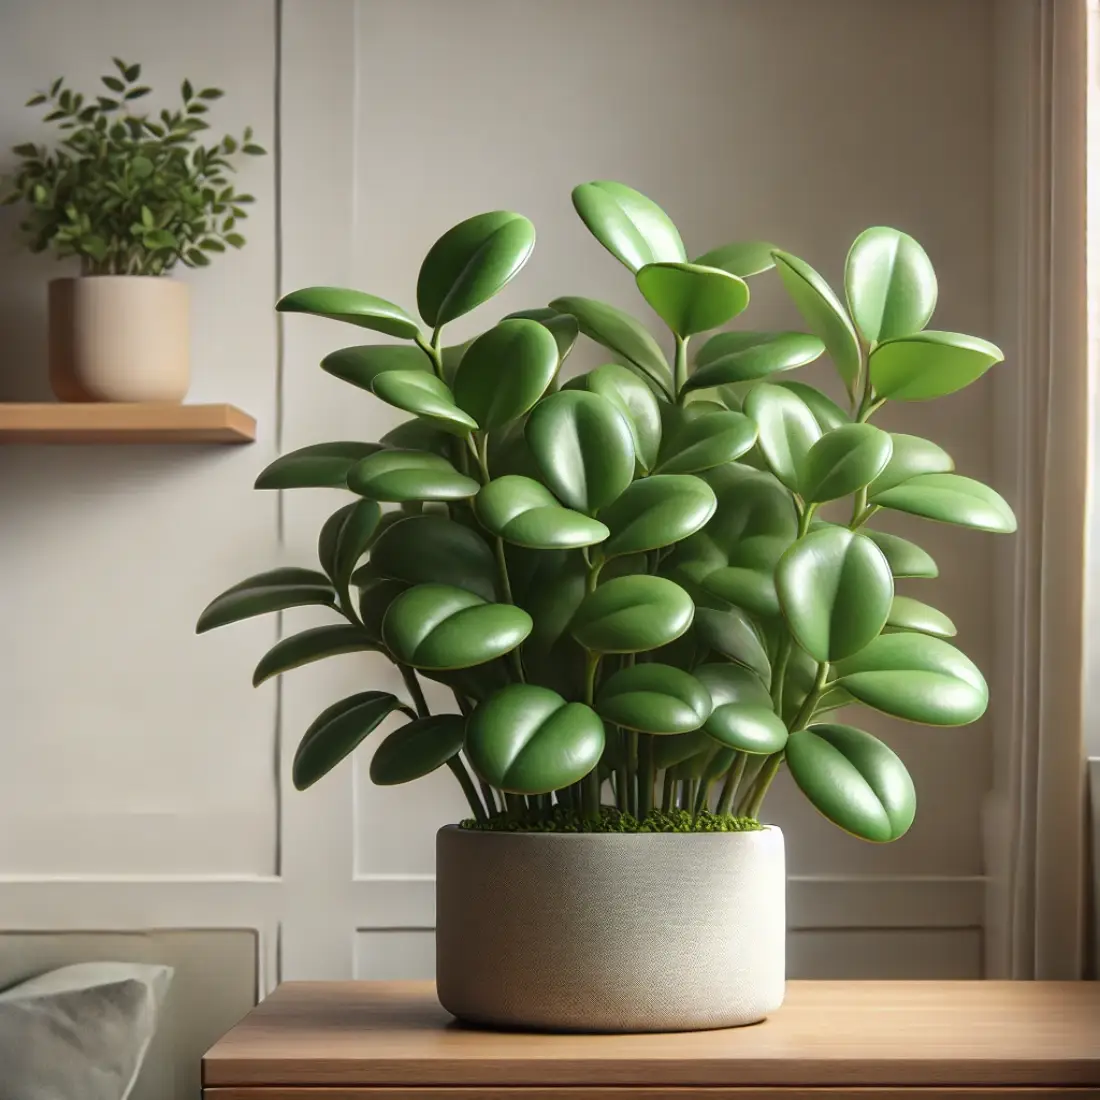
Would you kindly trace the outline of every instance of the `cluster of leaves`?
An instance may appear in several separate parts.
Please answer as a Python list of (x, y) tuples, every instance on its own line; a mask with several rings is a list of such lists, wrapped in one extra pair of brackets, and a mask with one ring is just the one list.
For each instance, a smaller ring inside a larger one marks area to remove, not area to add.
[[(954, 471), (951, 456), (927, 439), (883, 431), (868, 422), (885, 401), (921, 400), (953, 394), (1003, 358), (993, 344), (961, 334), (926, 330), (938, 295), (933, 267), (918, 243), (896, 229), (870, 228), (852, 245), (845, 272), (846, 306), (808, 263), (764, 241), (728, 245), (689, 261), (676, 226), (651, 200), (620, 183), (596, 182), (576, 188), (573, 205), (597, 240), (630, 271), (642, 296), (672, 332), (672, 365), (650, 332), (629, 314), (600, 301), (572, 296), (508, 316), (466, 345), (444, 346), (443, 327), (495, 295), (523, 266), (535, 242), (529, 221), (507, 211), (479, 215), (446, 232), (424, 259), (416, 289), (421, 325), (393, 302), (353, 290), (313, 286), (286, 296), (278, 309), (334, 318), (404, 341), (345, 348), (324, 358), (323, 369), (413, 416), (375, 443), (321, 443), (281, 456), (259, 476), (258, 488), (337, 487), (356, 494), (320, 531), (320, 570), (285, 568), (252, 577), (217, 597), (200, 616), (199, 631), (267, 612), (311, 604), (334, 608), (344, 621), (285, 637), (259, 662), (256, 683), (310, 661), (350, 651), (380, 651), (399, 668), (410, 698), (365, 691), (328, 707), (304, 734), (293, 766), (296, 785), (311, 786), (394, 712), (410, 719), (381, 741), (370, 766), (376, 784), (402, 784), (447, 765), (461, 784), (477, 821), (606, 823), (605, 797), (634, 822), (679, 812), (702, 822), (758, 819), (768, 786), (784, 763), (816, 809), (842, 828), (870, 841), (892, 841), (910, 828), (916, 804), (913, 782), (895, 752), (869, 733), (830, 718), (841, 707), (861, 705), (915, 722), (949, 727), (973, 722), (986, 708), (989, 693), (979, 670), (947, 640), (956, 629), (941, 611), (895, 591), (895, 579), (936, 577), (936, 562), (918, 545), (869, 525), (882, 508), (989, 531), (1013, 531), (1013, 512), (993, 490)], [(688, 358), (692, 339), (741, 315), (749, 303), (748, 280), (775, 268), (810, 332), (719, 331)], [(848, 390), (848, 411), (787, 373), (827, 353)], [(615, 360), (564, 381), (562, 365), (580, 333), (608, 350)], [(458, 712), (430, 714), (419, 683), (422, 675), (451, 688)]]
[(206, 146), (201, 137), (210, 103), (224, 94), (217, 88), (194, 89), (188, 80), (181, 86), (182, 108), (157, 115), (134, 113), (134, 106), (152, 91), (140, 82), (141, 66), (114, 59), (117, 72), (100, 78), (108, 93), (87, 97), (68, 88), (60, 78), (27, 102), (29, 107), (48, 105), (45, 121), (55, 123), (65, 135), (53, 151), (30, 142), (13, 147), (23, 163), (6, 183), (2, 203), (25, 202), (29, 212), (20, 227), (34, 253), (52, 248), (59, 258), (79, 257), (83, 275), (162, 275), (181, 262), (190, 267), (209, 265), (211, 255), (245, 244), (237, 228), (254, 196), (236, 192), (228, 177), (235, 169), (230, 159), (236, 153), (264, 155), (248, 127), (239, 140), (228, 135)]

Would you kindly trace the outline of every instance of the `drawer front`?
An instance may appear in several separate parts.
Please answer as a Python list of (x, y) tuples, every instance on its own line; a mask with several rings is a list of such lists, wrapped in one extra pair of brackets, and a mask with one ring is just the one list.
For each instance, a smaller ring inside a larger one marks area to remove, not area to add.
[(1097, 1090), (1091, 1087), (1073, 1088), (896, 1088), (869, 1087), (729, 1088), (636, 1088), (632, 1087), (504, 1088), (465, 1087), (447, 1088), (318, 1088), (224, 1087), (204, 1089), (203, 1100), (1013, 1100), (1097, 1100)]

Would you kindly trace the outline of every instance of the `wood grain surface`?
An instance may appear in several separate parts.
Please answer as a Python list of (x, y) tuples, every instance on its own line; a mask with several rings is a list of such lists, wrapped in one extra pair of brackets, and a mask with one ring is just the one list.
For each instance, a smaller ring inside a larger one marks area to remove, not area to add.
[(0, 404), (0, 443), (72, 444), (227, 443), (247, 443), (255, 440), (256, 424), (253, 418), (234, 406), (226, 404), (189, 405), (165, 403), (26, 403)]
[[(981, 1096), (973, 1089), (1029, 1086), (1050, 1090), (1081, 1089), (1100, 1100), (1100, 983), (805, 981), (788, 983), (786, 1004), (767, 1021), (750, 1027), (720, 1031), (645, 1035), (555, 1035), (477, 1030), (456, 1024), (437, 1004), (431, 983), (313, 982), (284, 984), (217, 1044), (204, 1058), (204, 1084), (212, 1091), (217, 1086), (267, 1086), (258, 1100), (285, 1100), (279, 1086), (312, 1086), (319, 1098), (364, 1095), (386, 1100), (461, 1094), (439, 1090), (467, 1087), (481, 1100), (529, 1088), (528, 1100), (544, 1100), (566, 1087), (577, 1100), (650, 1094), (654, 1100), (679, 1100), (701, 1087), (707, 1096), (754, 1097), (753, 1089), (802, 1089), (829, 1085), (837, 1096), (853, 1095), (850, 1086), (879, 1087), (865, 1096), (886, 1097), (901, 1089), (933, 1089), (929, 1096)], [(209, 1093), (220, 1100), (239, 1100), (237, 1093)], [(307, 1100), (299, 1088), (288, 1095)]]
[(684, 1089), (613, 1087), (571, 1087), (566, 1089), (490, 1088), (480, 1087), (391, 1089), (387, 1088), (273, 1088), (242, 1086), (204, 1090), (204, 1100), (1093, 1100), (1097, 1090), (1089, 1088), (1043, 1089), (1021, 1088), (886, 1088), (868, 1087), (808, 1088), (704, 1087)]

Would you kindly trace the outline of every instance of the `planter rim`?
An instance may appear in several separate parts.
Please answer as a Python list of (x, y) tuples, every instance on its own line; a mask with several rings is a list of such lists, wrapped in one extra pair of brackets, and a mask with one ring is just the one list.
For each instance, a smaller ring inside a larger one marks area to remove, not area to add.
[(438, 830), (438, 834), (465, 834), (469, 836), (503, 838), (529, 838), (557, 842), (570, 842), (593, 841), (617, 843), (627, 843), (639, 839), (653, 840), (659, 837), (678, 842), (703, 838), (726, 838), (758, 837), (781, 832), (778, 826), (767, 824), (757, 830), (741, 830), (698, 832), (646, 832), (628, 833), (606, 832), (581, 832), (507, 831), (465, 829), (455, 824), (448, 824)]

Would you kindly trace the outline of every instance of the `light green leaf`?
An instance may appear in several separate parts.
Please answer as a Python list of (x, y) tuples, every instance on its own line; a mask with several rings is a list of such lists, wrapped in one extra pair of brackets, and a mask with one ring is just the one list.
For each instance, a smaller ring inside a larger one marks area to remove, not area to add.
[(448, 433), (464, 435), (478, 428), (477, 422), (457, 406), (449, 387), (433, 374), (402, 370), (386, 371), (376, 376), (372, 386), (373, 392), (384, 401), (398, 408), (430, 420)]
[(656, 463), (662, 435), (661, 410), (658, 400), (650, 386), (628, 368), (613, 363), (601, 366), (582, 376), (586, 389), (603, 397), (612, 403), (624, 416), (633, 435), (636, 463), (642, 473), (649, 472)]
[(845, 425), (851, 422), (850, 416), (834, 402), (812, 386), (797, 381), (779, 380), (775, 384), (798, 396), (807, 406), (817, 421), (822, 431), (826, 432)]
[(721, 326), (743, 311), (748, 306), (749, 292), (747, 284), (739, 278), (719, 269), (680, 262), (659, 262), (647, 264), (636, 272), (636, 282), (644, 298), (675, 334), (685, 338)]
[(824, 352), (824, 344), (816, 336), (795, 332), (719, 332), (707, 341), (698, 353), (694, 372), (684, 389), (693, 390), (754, 380), (778, 372), (787, 371), (812, 362)]
[(884, 554), (895, 578), (934, 578), (938, 576), (938, 568), (934, 560), (925, 550), (910, 541), (895, 535), (880, 531), (863, 528), (861, 533), (872, 540)]
[(610, 537), (601, 550), (607, 558), (648, 551), (666, 546), (686, 538), (702, 528), (714, 514), (717, 504), (714, 492), (706, 482), (688, 475), (656, 475), (631, 483), (622, 495), (601, 513), (602, 520), (610, 531)]
[(612, 181), (596, 181), (573, 188), (572, 198), (575, 209), (592, 234), (612, 255), (632, 271), (654, 262), (683, 261), (687, 258), (680, 236), (671, 220), (654, 202), (636, 190)]
[(793, 492), (798, 490), (800, 470), (811, 448), (821, 436), (822, 432), (813, 414), (801, 398), (787, 389), (767, 383), (761, 383), (753, 388), (745, 399), (744, 412), (757, 425), (758, 433), (757, 442), (770, 470), (781, 483)]
[(913, 336), (903, 337), (880, 344), (870, 355), (870, 376), (877, 396), (899, 401), (920, 401), (945, 396), (960, 390), (980, 377), (993, 365), (1003, 360), (1003, 353), (995, 345), (979, 338), (951, 332), (926, 331)]
[(711, 698), (702, 684), (687, 672), (668, 665), (653, 663), (644, 663), (623, 668), (609, 677), (600, 690), (596, 700), (596, 709), (604, 719), (625, 728), (656, 734), (677, 734), (697, 729), (706, 721), (711, 711)]
[(866, 341), (872, 344), (915, 333), (924, 328), (932, 316), (937, 298), (937, 281), (931, 262), (922, 247), (909, 235), (892, 228), (874, 227), (862, 232), (852, 246), (846, 262), (845, 285), (851, 315)]
[(419, 347), (399, 344), (387, 345), (366, 345), (343, 348), (326, 355), (321, 361), (321, 368), (333, 376), (365, 390), (372, 391), (375, 378), (381, 374), (392, 371), (406, 370), (429, 374), (433, 374), (433, 366), (427, 355)]
[(874, 503), (880, 506), (935, 520), (998, 533), (1010, 533), (1016, 530), (1016, 521), (1010, 506), (994, 490), (974, 480), (951, 473), (917, 475), (888, 490), (876, 493)]
[(919, 474), (950, 472), (954, 470), (954, 462), (950, 455), (936, 444), (920, 437), (891, 432), (892, 448), (890, 460), (886, 467), (870, 486), (869, 499), (873, 502), (876, 495), (894, 487)]
[(475, 501), (475, 509), (479, 520), (488, 531), (518, 545), (541, 550), (579, 548), (601, 542), (608, 537), (609, 531), (605, 524), (576, 511), (563, 507), (548, 489), (535, 480), (517, 475), (507, 475), (491, 481), (480, 490)]
[(804, 458), (799, 473), (799, 493), (807, 503), (817, 503), (839, 499), (871, 484), (885, 469), (892, 453), (891, 435), (868, 424), (849, 424), (825, 433), (811, 448)]
[(470, 498), (478, 492), (480, 483), (462, 474), (446, 459), (430, 452), (386, 449), (366, 457), (353, 466), (348, 473), (347, 486), (351, 491), (375, 501), (394, 502), (421, 501), (452, 501)]
[(413, 339), (418, 335), (419, 329), (415, 322), (401, 307), (384, 299), (357, 290), (320, 286), (301, 289), (284, 296), (276, 305), (277, 311), (305, 313), (345, 322), (400, 338)]
[(559, 364), (564, 362), (572, 350), (580, 331), (576, 318), (548, 307), (537, 307), (531, 309), (516, 311), (507, 315), (503, 320), (520, 319), (527, 319), (536, 321), (544, 326), (554, 338), (558, 350)]
[[(678, 428), (666, 432), (659, 461), (655, 472), (659, 474), (685, 474), (696, 473), (729, 463), (749, 451), (757, 440), (757, 428), (753, 421), (742, 414), (726, 410), (714, 411), (701, 410), (699, 416), (689, 412)], [(704, 403), (698, 402), (687, 406), (687, 410)]]
[(762, 241), (746, 241), (729, 244), (712, 250), (698, 257), (692, 262), (699, 265), (714, 267), (724, 270), (743, 279), (769, 270), (776, 265), (772, 253), (777, 249), (773, 243)]
[(895, 595), (887, 622), (887, 632), (905, 631), (922, 633), (938, 637), (948, 638), (956, 635), (957, 629), (951, 619), (941, 611), (913, 598)]
[(780, 751), (787, 741), (788, 733), (783, 721), (770, 706), (740, 702), (732, 702), (716, 706), (705, 724), (705, 731), (712, 738), (728, 748), (755, 754), (769, 754)]

